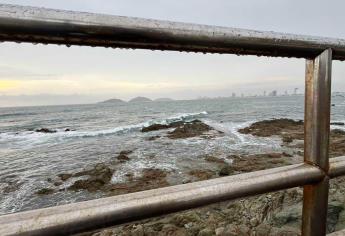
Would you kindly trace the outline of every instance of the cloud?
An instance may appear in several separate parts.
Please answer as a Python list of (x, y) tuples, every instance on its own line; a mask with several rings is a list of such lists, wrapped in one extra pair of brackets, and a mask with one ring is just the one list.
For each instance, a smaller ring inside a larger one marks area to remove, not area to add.
[[(0, 64), (1, 94), (16, 95), (22, 94), (35, 95), (43, 93), (69, 95), (67, 94), (81, 94), (89, 96), (129, 98), (138, 95), (145, 95), (153, 97), (164, 96), (171, 96), (175, 98), (192, 98), (198, 96), (229, 96), (232, 92), (253, 94), (276, 89), (281, 92), (298, 87), (303, 92), (304, 80), (304, 60), (245, 56), (239, 57), (232, 55), (202, 54), (140, 50), (120, 50), (74, 46), (69, 48), (63, 46), (1, 43)], [(67, 0), (56, 1), (50, 0), (6, 0), (2, 3), (17, 4), (53, 8), (149, 18), (242, 28), (345, 38), (344, 22), (345, 16), (342, 12), (345, 6), (344, 1), (334, 0), (331, 5), (328, 1), (314, 0), (300, 1), (297, 9), (294, 1), (265, 0), (258, 2), (250, 0), (236, 1), (216, 0), (211, 2), (204, 0), (190, 0), (182, 3), (175, 0), (149, 0), (145, 1), (129, 0), (108, 1), (104, 0), (77, 0), (73, 1)], [(343, 63), (334, 62), (332, 86), (338, 91), (345, 91), (345, 82), (342, 82), (345, 75), (345, 68)]]
[(17, 67), (9, 65), (0, 65), (0, 78), (13, 79), (19, 80), (30, 79), (34, 78), (37, 79), (45, 79), (51, 77), (55, 77), (58, 75), (56, 74), (50, 74), (33, 72), (32, 70), (28, 69), (23, 66), (19, 66)]

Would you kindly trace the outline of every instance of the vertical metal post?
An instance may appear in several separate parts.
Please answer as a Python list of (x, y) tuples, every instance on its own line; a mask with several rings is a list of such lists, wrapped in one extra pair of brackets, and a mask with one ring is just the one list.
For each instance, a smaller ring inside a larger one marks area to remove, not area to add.
[[(328, 157), (330, 125), (330, 110), (331, 88), (331, 77), (332, 55), (332, 50), (328, 49), (312, 60), (306, 60), (305, 101), (304, 146), (304, 162), (317, 166), (327, 174), (329, 168), (329, 157)], [(304, 185), (303, 211), (302, 236), (322, 236), (326, 235), (326, 227), (329, 183), (329, 179), (327, 175), (322, 181), (313, 185)]]

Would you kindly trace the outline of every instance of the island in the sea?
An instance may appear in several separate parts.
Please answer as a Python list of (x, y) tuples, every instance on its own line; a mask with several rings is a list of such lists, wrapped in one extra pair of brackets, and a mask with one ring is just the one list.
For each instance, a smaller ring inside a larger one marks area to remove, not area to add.
[(158, 98), (153, 101), (160, 102), (165, 102), (170, 101), (174, 101), (174, 99), (168, 98)]
[[(154, 102), (163, 102), (174, 101), (174, 99), (168, 98), (158, 98), (154, 100), (151, 99), (146, 97), (139, 96), (134, 98), (133, 98), (127, 102), (133, 103)], [(102, 101), (98, 103), (105, 104), (103, 103), (110, 104), (121, 104), (126, 103), (126, 101), (120, 99), (114, 98), (103, 101)]]
[(109, 99), (98, 103), (125, 103), (125, 101), (122, 101), (124, 100), (113, 98), (115, 99)]
[(142, 97), (138, 96), (140, 97), (136, 97), (128, 101), (132, 103), (147, 102), (152, 102), (152, 100), (146, 97)]

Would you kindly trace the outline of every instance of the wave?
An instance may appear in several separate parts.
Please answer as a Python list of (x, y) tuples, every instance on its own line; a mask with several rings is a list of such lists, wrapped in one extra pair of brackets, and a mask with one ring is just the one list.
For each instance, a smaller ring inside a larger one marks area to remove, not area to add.
[(335, 120), (333, 121), (332, 119), (330, 127), (331, 131), (333, 129), (337, 129), (344, 130), (345, 132), (345, 126), (343, 125), (339, 125), (335, 123), (337, 123), (342, 124), (340, 123), (344, 124), (345, 122), (344, 120)]
[(178, 115), (164, 119), (160, 120), (152, 120), (133, 125), (121, 126), (109, 129), (94, 131), (65, 132), (63, 133), (68, 137), (87, 137), (102, 136), (122, 133), (127, 133), (133, 131), (137, 131), (145, 127), (149, 126), (153, 124), (170, 124), (177, 121), (189, 121), (194, 119), (203, 117), (208, 114), (206, 111), (202, 111), (204, 112), (194, 113), (187, 113)]
[(21, 116), (26, 116), (37, 115), (37, 113), (27, 112), (20, 112), (16, 113), (8, 113), (0, 114), (0, 118), (14, 117)]
[(53, 139), (58, 140), (77, 138), (82, 138), (102, 136), (121, 134), (138, 131), (144, 127), (149, 126), (153, 124), (169, 124), (178, 121), (189, 121), (194, 119), (199, 118), (205, 117), (208, 113), (205, 111), (195, 113), (186, 113), (180, 114), (170, 117), (163, 119), (151, 120), (137, 124), (121, 126), (107, 129), (91, 131), (65, 131), (65, 129), (59, 129), (54, 133), (43, 133), (31, 131), (0, 133), (0, 146), (10, 143), (24, 144), (32, 144), (32, 145), (45, 143)]

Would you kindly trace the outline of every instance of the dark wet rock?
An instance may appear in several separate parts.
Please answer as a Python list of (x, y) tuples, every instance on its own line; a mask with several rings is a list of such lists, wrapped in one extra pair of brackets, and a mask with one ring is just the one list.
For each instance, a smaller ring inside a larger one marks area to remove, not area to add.
[(294, 131), (298, 134), (302, 133), (302, 137), (299, 138), (303, 138), (303, 129), (304, 129), (302, 120), (296, 121), (295, 120), (282, 118), (283, 119), (277, 119), (267, 120), (256, 122), (251, 125), (248, 127), (241, 129), (239, 129), (239, 132), (245, 134), (251, 134), (255, 136), (266, 137), (268, 137), (274, 135), (281, 135), (287, 132), (291, 133), (291, 136), (294, 132)]
[(143, 226), (140, 224), (138, 225), (136, 225), (132, 231), (131, 229), (131, 236), (143, 236), (145, 235), (145, 231)]
[(228, 176), (233, 174), (234, 172), (234, 168), (233, 170), (232, 166), (228, 165), (224, 165), (220, 170), (218, 174), (220, 175), (218, 176)]
[(10, 180), (6, 180), (6, 186), (2, 189), (4, 190), (2, 190), (4, 194), (10, 193), (15, 191), (19, 190), (19, 189), (22, 185), (23, 183), (21, 182), (17, 179), (12, 179)]
[(215, 163), (224, 164), (225, 164), (225, 163), (224, 159), (221, 159), (217, 157), (210, 155), (206, 155), (204, 158), (206, 161)]
[(271, 232), (269, 236), (299, 236), (301, 235), (300, 230), (299, 228), (294, 228), (285, 226), (285, 227), (278, 228), (276, 227), (272, 227)]
[(165, 224), (162, 228), (162, 230), (156, 235), (161, 236), (169, 235), (172, 236), (188, 236), (188, 235), (187, 231), (183, 228), (181, 228), (171, 224)]
[(133, 150), (124, 150), (120, 152), (120, 155), (128, 155), (134, 152), (133, 151)]
[[(283, 227), (288, 227), (293, 229), (297, 229), (301, 227), (302, 221), (302, 204), (300, 203), (295, 205), (287, 207), (280, 211), (275, 214), (272, 222), (274, 226), (279, 228)], [(340, 202), (336, 201), (332, 201), (328, 204), (327, 221), (327, 233), (330, 233), (335, 231), (336, 227), (339, 217), (340, 213), (344, 210), (344, 204)]]
[(153, 141), (160, 138), (162, 136), (157, 135), (156, 136), (152, 136), (147, 138), (146, 140), (151, 141)]
[(195, 120), (189, 123), (185, 123), (184, 125), (178, 127), (174, 130), (168, 133), (168, 137), (171, 139), (174, 139), (187, 138), (199, 136), (209, 131), (214, 130), (213, 128), (204, 123), (199, 120)]
[(331, 135), (333, 136), (337, 136), (335, 137), (340, 136), (341, 136), (345, 135), (345, 131), (343, 130), (337, 129), (335, 129), (331, 131)]
[(117, 156), (117, 160), (119, 160), (121, 162), (125, 162), (130, 160), (130, 159), (127, 155), (123, 155), (121, 154)]
[(131, 159), (127, 156), (133, 152), (132, 150), (124, 150), (126, 151), (121, 151), (117, 157), (115, 158), (118, 160), (122, 163), (130, 160)]
[(41, 195), (46, 195), (54, 193), (54, 189), (48, 188), (43, 188), (39, 190), (36, 192), (36, 194)]
[(58, 131), (46, 128), (42, 128), (40, 129), (36, 129), (35, 132), (46, 133), (55, 133)]
[(177, 226), (183, 227), (184, 226), (189, 223), (193, 222), (197, 222), (202, 220), (201, 219), (199, 215), (195, 212), (193, 211), (191, 211), (187, 212), (183, 212), (180, 214), (175, 214), (171, 222)]
[[(153, 124), (149, 126), (142, 128), (141, 132), (148, 132), (160, 130), (164, 129), (168, 129), (175, 128), (174, 130), (168, 133), (168, 137), (172, 139), (186, 138), (200, 136), (209, 131), (215, 131), (214, 129), (201, 121), (196, 119), (196, 120), (191, 121), (187, 122), (179, 121), (173, 122), (169, 124)], [(213, 138), (215, 134), (206, 136), (203, 138)], [(223, 132), (219, 131), (216, 131), (218, 134)]]
[(205, 229), (200, 230), (197, 236), (213, 236), (214, 234), (214, 230), (213, 230), (209, 228), (205, 228)]
[(330, 233), (335, 231), (337, 224), (339, 220), (339, 216), (342, 211), (344, 211), (344, 204), (340, 202), (336, 201), (332, 201), (328, 204), (327, 217), (327, 233)]
[(248, 226), (244, 225), (241, 225), (231, 224), (224, 227), (220, 227), (215, 230), (215, 232), (216, 236), (246, 236), (250, 235), (250, 229)]
[(260, 225), (256, 227), (256, 236), (265, 236), (270, 235), (270, 233), (272, 228), (273, 227), (267, 224), (264, 223), (260, 224)]
[(72, 190), (76, 191), (81, 190), (87, 190), (91, 192), (93, 192), (101, 189), (106, 183), (102, 179), (94, 178), (88, 178), (90, 179), (82, 180), (78, 180), (73, 183), (74, 184), (69, 187), (68, 186), (68, 190)]
[(256, 154), (248, 155), (240, 157), (233, 158), (233, 161), (231, 166), (234, 172), (248, 172), (255, 171), (272, 168), (290, 164), (292, 164), (298, 161), (290, 158), (284, 158), (282, 153), (268, 153), (266, 154)]
[(188, 122), (180, 121), (176, 121), (169, 124), (169, 127), (172, 128), (176, 128), (182, 126), (186, 123), (192, 123), (196, 121), (197, 121), (199, 120), (195, 120)]
[(72, 176), (82, 176), (87, 175), (88, 177), (87, 179), (83, 179), (75, 181), (69, 188), (67, 189), (76, 191), (81, 190), (87, 190), (91, 192), (99, 190), (103, 187), (110, 182), (112, 176), (114, 171), (104, 164), (100, 163), (96, 165), (90, 170), (83, 171), (75, 174)]
[(162, 187), (169, 186), (169, 184), (166, 179), (167, 175), (167, 171), (161, 170), (162, 169), (157, 169), (147, 168), (149, 169), (144, 169), (142, 172), (142, 176), (136, 178), (132, 178), (131, 181), (129, 181), (125, 183), (120, 183), (112, 184), (107, 190), (109, 191), (110, 195), (115, 195), (134, 192), (151, 189)]
[(55, 186), (59, 186), (63, 184), (63, 182), (59, 181), (57, 181), (52, 184)]
[(58, 177), (63, 181), (65, 181), (72, 177), (74, 175), (67, 173), (60, 173), (62, 174), (58, 174)]
[[(289, 147), (294, 148), (292, 147), (303, 149), (303, 142), (291, 145), (292, 142), (296, 140), (304, 140), (304, 126), (303, 121), (296, 121), (289, 119), (274, 119), (272, 120), (267, 120), (261, 121), (254, 123), (248, 127), (239, 130), (240, 133), (247, 134), (251, 134), (255, 136), (266, 137), (277, 135), (281, 137), (284, 145), (288, 145)], [(330, 148), (329, 152), (331, 157), (345, 155), (345, 131), (339, 129), (335, 129), (330, 131)]]
[(164, 129), (176, 128), (184, 125), (186, 123), (182, 121), (175, 121), (177, 122), (172, 122), (168, 124), (153, 124), (146, 127), (143, 127), (141, 130), (141, 132), (147, 132), (156, 131)]
[(289, 143), (293, 142), (293, 138), (289, 136), (283, 136), (282, 141), (285, 143)]
[(297, 205), (288, 207), (279, 212), (274, 215), (273, 220), (274, 225), (278, 227), (288, 226), (297, 228), (300, 227), (301, 223), (301, 219), (302, 209), (301, 203)]
[(163, 129), (168, 129), (169, 127), (168, 125), (162, 124), (155, 124), (145, 127), (144, 126), (141, 130), (141, 132), (148, 132), (155, 131)]
[(344, 122), (331, 122), (330, 125), (333, 125), (344, 126), (345, 124)]
[(281, 154), (285, 157), (293, 157), (293, 155), (289, 153), (285, 152), (284, 152)]
[(188, 174), (194, 177), (198, 180), (206, 180), (212, 178), (214, 174), (211, 170), (192, 170), (188, 172)]

